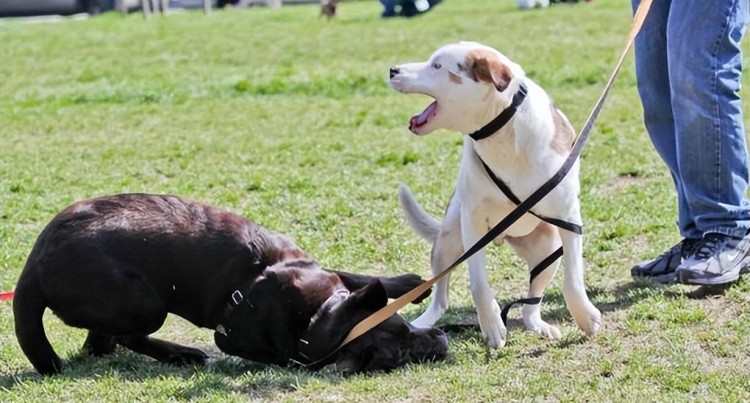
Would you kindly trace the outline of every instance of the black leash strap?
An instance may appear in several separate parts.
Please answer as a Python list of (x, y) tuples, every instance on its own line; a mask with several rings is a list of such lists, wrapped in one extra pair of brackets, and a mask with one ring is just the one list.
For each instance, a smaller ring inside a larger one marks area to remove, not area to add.
[[(535, 278), (539, 275), (548, 267), (563, 255), (563, 248), (560, 247), (531, 270), (529, 283), (531, 284)], [(519, 304), (541, 304), (542, 298), (540, 297), (531, 297), (527, 298), (521, 298), (510, 302), (504, 305), (501, 311), (501, 318), (504, 325), (507, 325), (507, 316), (511, 308)]]
[[(518, 199), (505, 182), (501, 180), (481, 158), (477, 155), (481, 162), (486, 172), (490, 178), (501, 191), (509, 200), (517, 205), (521, 203), (520, 199)], [(583, 230), (581, 225), (555, 218), (540, 215), (530, 210), (529, 213), (544, 221), (563, 229), (573, 232), (577, 234), (582, 234)]]

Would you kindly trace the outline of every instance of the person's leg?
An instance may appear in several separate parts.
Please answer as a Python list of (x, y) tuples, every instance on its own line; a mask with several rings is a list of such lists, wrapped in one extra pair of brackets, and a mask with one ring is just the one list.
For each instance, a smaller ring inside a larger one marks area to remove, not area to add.
[[(703, 234), (695, 227), (681, 182), (677, 153), (676, 133), (669, 69), (667, 43), (667, 24), (672, 6), (672, 0), (654, 0), (648, 15), (635, 44), (635, 57), (638, 88), (644, 111), (644, 123), (654, 147), (669, 169), (677, 192), (678, 206), (678, 225), (681, 235), (685, 238), (700, 238)], [(634, 0), (634, 10), (641, 0)]]
[(738, 277), (750, 244), (750, 239), (742, 240), (750, 227), (750, 206), (745, 196), (748, 186), (748, 159), (739, 91), (742, 60), (740, 45), (750, 14), (747, 0), (718, 0), (710, 2), (674, 2), (671, 7), (667, 25), (667, 52), (676, 138), (677, 182), (681, 184), (685, 206), (679, 205), (689, 215), (688, 219), (703, 236), (703, 240), (690, 258), (685, 260), (678, 270), (680, 282), (708, 284), (732, 281)]
[[(679, 179), (675, 132), (667, 57), (667, 24), (672, 0), (654, 0), (640, 33), (636, 38), (635, 49), (635, 62), (639, 93), (643, 105), (644, 123), (654, 147), (669, 169), (675, 185), (679, 209), (678, 225), (681, 235), (687, 238), (654, 259), (637, 264), (630, 271), (634, 278), (648, 278), (661, 283), (669, 283), (675, 281), (675, 270), (690, 250), (693, 244), (692, 240), (700, 238), (702, 234), (698, 231), (689, 219), (689, 211)], [(640, 5), (640, 0), (632, 0), (633, 11)]]
[(677, 154), (680, 178), (692, 217), (700, 233), (715, 232), (742, 237), (750, 225), (749, 209), (745, 194), (748, 184), (747, 151), (739, 92), (742, 56), (739, 45), (748, 19), (748, 2), (744, 0), (723, 0), (708, 2), (674, 2), (668, 24), (668, 58), (673, 97), (672, 101), (677, 137)]
[(403, 0), (400, 2), (401, 8), (399, 14), (400, 15), (408, 18), (416, 16), (419, 12), (417, 8), (414, 3), (414, 0)]
[(383, 11), (381, 15), (381, 16), (385, 18), (392, 17), (396, 16), (396, 11), (395, 9), (398, 2), (397, 0), (380, 0), (380, 2), (383, 6)]

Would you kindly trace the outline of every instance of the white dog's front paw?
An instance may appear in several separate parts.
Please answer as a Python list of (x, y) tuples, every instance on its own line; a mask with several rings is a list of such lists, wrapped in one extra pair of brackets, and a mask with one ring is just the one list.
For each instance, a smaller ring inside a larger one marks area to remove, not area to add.
[(481, 326), (482, 332), (486, 345), (491, 348), (499, 348), (504, 347), (507, 337), (507, 331), (500, 321), (499, 326)]
[(582, 331), (588, 336), (595, 336), (602, 328), (602, 317), (601, 312), (592, 305), (590, 305), (584, 314), (580, 315), (575, 315), (574, 318), (577, 324)]
[(487, 311), (483, 312), (478, 309), (478, 319), (484, 340), (488, 347), (495, 348), (499, 348), (505, 345), (507, 337), (507, 330), (501, 319), (500, 313), (501, 311), (495, 300)]

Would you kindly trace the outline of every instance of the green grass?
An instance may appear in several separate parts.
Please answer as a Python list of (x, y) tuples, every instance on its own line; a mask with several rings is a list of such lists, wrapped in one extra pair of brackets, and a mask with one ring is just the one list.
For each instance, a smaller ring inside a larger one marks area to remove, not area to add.
[[(409, 230), (402, 218), (396, 194), (398, 182), (407, 182), (428, 211), (439, 216), (452, 190), (459, 159), (461, 136), (443, 131), (420, 139), (406, 131), (407, 119), (429, 102), (424, 96), (396, 94), (385, 85), (389, 65), (426, 58), (437, 46), (459, 40), (476, 40), (495, 47), (522, 65), (579, 128), (593, 105), (624, 42), (631, 14), (626, 1), (601, 0), (590, 4), (519, 12), (511, 0), (449, 0), (427, 15), (411, 20), (380, 20), (377, 1), (341, 3), (339, 17), (327, 23), (314, 5), (289, 7), (277, 11), (259, 8), (212, 13), (187, 12), (145, 22), (138, 16), (103, 15), (86, 21), (44, 25), (0, 22), (0, 290), (12, 289), (37, 234), (56, 212), (76, 199), (120, 192), (174, 193), (227, 208), (291, 236), (327, 266), (370, 274), (429, 273), (429, 246)], [(442, 363), (406, 367), (391, 373), (349, 377), (247, 363), (222, 355), (211, 345), (211, 332), (171, 317), (159, 336), (208, 350), (213, 358), (206, 368), (183, 369), (160, 365), (125, 350), (103, 360), (78, 355), (85, 333), (65, 326), (51, 314), (45, 317), (49, 338), (68, 366), (62, 375), (43, 379), (35, 374), (16, 344), (10, 303), (0, 303), (0, 401), (116, 400), (449, 401), (560, 400), (564, 401), (681, 400), (746, 401), (750, 398), (750, 282), (745, 281), (720, 291), (677, 286), (665, 288), (629, 280), (630, 265), (658, 253), (678, 240), (672, 181), (644, 135), (631, 58), (627, 63), (583, 153), (581, 172), (588, 288), (593, 301), (604, 312), (605, 330), (592, 340), (582, 337), (563, 305), (559, 275), (546, 294), (543, 316), (562, 327), (564, 339), (550, 342), (523, 331), (517, 310), (511, 314), (508, 346), (487, 352), (476, 328), (451, 334), (450, 356)], [(505, 249), (490, 249), (490, 279), (501, 301), (522, 295), (527, 279), (519, 260)], [(475, 323), (465, 267), (453, 276), (451, 308), (441, 323)], [(411, 306), (402, 312), (411, 319), (425, 308)]]

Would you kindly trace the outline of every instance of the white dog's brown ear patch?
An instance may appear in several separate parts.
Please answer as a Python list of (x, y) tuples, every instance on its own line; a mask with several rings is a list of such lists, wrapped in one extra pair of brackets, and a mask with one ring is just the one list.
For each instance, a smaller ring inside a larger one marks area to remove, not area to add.
[(496, 54), (491, 51), (482, 49), (472, 51), (467, 54), (465, 64), (470, 77), (476, 81), (483, 81), (494, 84), (498, 91), (502, 92), (507, 88), (512, 78), (512, 75), (509, 68), (498, 58)]

